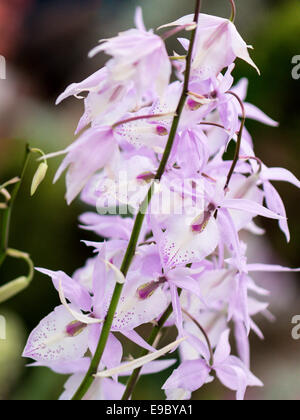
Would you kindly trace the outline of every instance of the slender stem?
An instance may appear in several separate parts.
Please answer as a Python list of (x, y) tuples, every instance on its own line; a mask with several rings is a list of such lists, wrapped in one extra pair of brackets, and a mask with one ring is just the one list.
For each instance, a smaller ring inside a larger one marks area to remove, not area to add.
[[(97, 348), (91, 362), (90, 366), (86, 375), (72, 399), (73, 400), (81, 400), (84, 396), (94, 381), (93, 375), (96, 374), (103, 355), (114, 318), (124, 285), (117, 283), (115, 288), (104, 324), (102, 330)], [(192, 32), (190, 45), (186, 65), (185, 79), (182, 94), (174, 117), (167, 144), (154, 180), (160, 180), (164, 173), (171, 153), (174, 142), (181, 117), (182, 112), (188, 96), (188, 89), (191, 70), (192, 58), (196, 36), (197, 26)], [(126, 278), (127, 274), (135, 254), (138, 241), (147, 209), (152, 198), (155, 184), (153, 182), (141, 206), (137, 215), (127, 250), (125, 254), (121, 268), (121, 271)], [(199, 20), (199, 16), (201, 5), (201, 0), (196, 0), (195, 23), (197, 24)]]
[(227, 179), (224, 189), (226, 192), (227, 190), (230, 182), (235, 169), (238, 162), (240, 153), (242, 138), (243, 130), (245, 125), (246, 115), (245, 108), (243, 102), (237, 94), (231, 91), (226, 92), (235, 97), (238, 101), (241, 107), (242, 113), (242, 117), (241, 126), (238, 135), (236, 147), (235, 154)]
[(200, 125), (204, 125), (209, 126), (216, 127), (226, 130), (224, 126), (220, 124), (212, 122), (202, 122), (198, 124)]
[(241, 156), (238, 158), (245, 160), (253, 160), (257, 162), (259, 166), (259, 168), (257, 172), (257, 175), (261, 173), (263, 164), (262, 160), (257, 157), (253, 156)]
[(124, 124), (125, 124), (140, 120), (155, 119), (153, 120), (170, 116), (174, 116), (174, 113), (163, 113), (161, 114), (155, 114), (143, 115), (137, 116), (120, 121), (114, 124), (112, 127), (114, 129)]
[(234, 23), (236, 15), (236, 5), (234, 0), (229, 0), (231, 5), (232, 10), (230, 19), (232, 23), (233, 22)]
[(11, 215), (14, 203), (16, 199), (18, 193), (28, 165), (31, 151), (29, 145), (26, 145), (26, 148), (24, 160), (20, 177), (20, 182), (15, 183), (13, 190), (11, 194), (11, 198), (6, 209), (5, 209), (3, 213), (1, 233), (0, 240), (0, 267), (4, 261), (6, 257), (6, 253), (8, 245), (9, 234)]
[(214, 356), (212, 346), (207, 333), (203, 327), (201, 325), (190, 313), (183, 309), (182, 310), (182, 311), (189, 319), (195, 323), (195, 324), (199, 329), (203, 335), (206, 341), (207, 345), (209, 349), (210, 355), (210, 365), (213, 366), (214, 362)]
[[(170, 304), (160, 319), (157, 324), (152, 330), (150, 335), (147, 341), (149, 345), (153, 345), (155, 342), (166, 322), (172, 313), (173, 309), (172, 304)], [(122, 400), (128, 400), (131, 396), (134, 390), (139, 379), (142, 368), (135, 369), (131, 375), (127, 383), (125, 391), (123, 395)], [(145, 356), (150, 352), (145, 349), (141, 353), (139, 357)], [(181, 294), (181, 291), (178, 292)]]
[(14, 184), (18, 182), (20, 182), (20, 178), (18, 177), (14, 177), (16, 178), (11, 179), (0, 186), (0, 192), (7, 187)]
[(47, 162), (46, 154), (40, 149), (38, 148), (30, 148), (30, 152), (33, 153), (39, 154), (41, 157), (42, 158), (38, 160), (43, 160), (46, 164)]

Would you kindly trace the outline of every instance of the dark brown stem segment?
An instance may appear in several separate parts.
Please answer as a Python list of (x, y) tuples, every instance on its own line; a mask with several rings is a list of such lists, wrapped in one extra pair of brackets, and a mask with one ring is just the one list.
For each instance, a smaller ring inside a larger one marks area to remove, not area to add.
[(231, 17), (230, 18), (231, 22), (234, 22), (235, 21), (236, 13), (236, 5), (234, 0), (229, 0), (231, 5), (232, 9)]
[[(85, 395), (94, 381), (94, 375), (96, 374), (104, 352), (114, 318), (124, 285), (117, 283), (115, 287), (108, 312), (105, 320), (103, 326), (98, 345), (88, 371), (74, 396), (71, 400), (81, 400)], [(196, 36), (197, 26), (192, 32), (190, 45), (187, 59), (184, 85), (183, 90), (172, 125), (166, 147), (154, 180), (161, 180), (166, 168), (172, 149), (185, 103), (188, 96), (189, 88), (188, 90), (191, 70), (193, 52)], [(134, 257), (138, 241), (146, 212), (153, 195), (154, 188), (154, 184), (152, 183), (137, 215), (130, 240), (120, 269), (124, 276), (126, 277)], [(195, 19), (196, 25), (199, 20), (199, 15), (201, 7), (201, 0), (196, 0)]]
[(190, 320), (194, 322), (197, 327), (198, 327), (205, 339), (210, 353), (210, 365), (213, 366), (214, 362), (214, 356), (212, 346), (208, 336), (205, 330), (195, 318), (185, 310), (183, 308), (182, 311)]
[(226, 192), (227, 190), (230, 182), (235, 169), (237, 164), (239, 160), (242, 138), (243, 131), (245, 124), (246, 117), (245, 108), (243, 102), (237, 94), (231, 91), (226, 92), (235, 97), (238, 101), (241, 107), (242, 113), (242, 117), (241, 126), (238, 135), (236, 147), (235, 154), (230, 170), (228, 174), (226, 183), (224, 189)]

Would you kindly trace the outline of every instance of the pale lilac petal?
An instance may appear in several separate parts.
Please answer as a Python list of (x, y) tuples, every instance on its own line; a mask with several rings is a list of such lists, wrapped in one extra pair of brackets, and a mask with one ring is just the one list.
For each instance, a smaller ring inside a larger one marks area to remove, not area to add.
[(233, 92), (236, 93), (239, 98), (243, 101), (246, 99), (249, 83), (248, 79), (247, 78), (243, 78), (238, 81), (238, 82), (232, 89)]
[(107, 270), (105, 262), (106, 260), (106, 244), (105, 241), (97, 257), (94, 265), (93, 276), (92, 275), (93, 281), (93, 310), (96, 315), (100, 317), (105, 317), (104, 307), (104, 303), (105, 295), (107, 280)]
[(147, 349), (147, 350), (152, 352), (156, 350), (155, 348), (150, 345), (134, 330), (128, 331), (122, 330), (122, 335), (123, 335), (128, 339), (136, 344), (142, 348)]
[[(83, 398), (83, 400), (88, 401), (100, 401), (121, 400), (123, 394), (125, 390), (125, 386), (108, 378), (102, 379), (95, 379), (91, 386)], [(71, 400), (77, 390), (84, 379), (85, 373), (72, 375), (65, 384), (65, 390), (61, 396), (59, 400)]]
[(300, 182), (289, 170), (282, 168), (270, 168), (264, 167), (261, 174), (261, 177), (266, 180), (273, 181), (284, 181), (290, 183), (294, 185), (298, 188), (300, 188)]
[(87, 290), (83, 287), (76, 281), (71, 278), (61, 271), (53, 271), (45, 269), (40, 268), (36, 268), (36, 270), (52, 278), (53, 284), (57, 291), (59, 290), (59, 283), (61, 282), (65, 297), (73, 304), (85, 311), (90, 311), (92, 302), (91, 298)]
[(178, 330), (179, 336), (183, 336), (183, 324), (182, 326), (183, 321), (182, 312), (177, 287), (173, 284), (171, 282), (170, 287), (171, 295), (173, 310), (175, 316), (176, 324)]
[(89, 325), (96, 324), (100, 324), (104, 321), (99, 319), (91, 317), (90, 315), (86, 315), (84, 314), (75, 307), (75, 308), (71, 305), (68, 304), (65, 297), (61, 281), (59, 281), (59, 288), (58, 293), (59, 291), (59, 297), (62, 304), (65, 308), (73, 317), (73, 319), (83, 324)]
[(64, 375), (68, 375), (72, 374), (86, 372), (88, 369), (90, 364), (90, 360), (87, 356), (77, 360), (53, 362), (48, 363), (44, 362), (36, 362), (26, 366), (29, 367), (47, 367), (54, 371), (56, 373)]
[(230, 348), (229, 340), (230, 330), (227, 330), (222, 333), (214, 354), (214, 363), (217, 364), (223, 363), (230, 355), (231, 351), (231, 346)]
[(224, 386), (230, 389), (230, 390), (237, 391), (237, 395), (236, 397), (239, 401), (244, 399), (245, 394), (247, 386), (247, 377), (243, 369), (238, 367), (224, 364), (219, 366), (215, 368), (218, 379), (222, 382)]
[(218, 377), (224, 385), (230, 389), (237, 391), (237, 399), (240, 400), (244, 399), (244, 397), (247, 386), (251, 386), (259, 387), (263, 386), (262, 382), (250, 372), (248, 368), (237, 358), (231, 355), (226, 362), (221, 366), (216, 369), (216, 372)]
[(280, 124), (269, 117), (257, 107), (249, 103), (244, 103), (246, 115), (247, 118), (253, 119), (270, 126), (276, 127)]
[(166, 398), (167, 401), (179, 401), (190, 400), (192, 395), (192, 393), (183, 389), (177, 388), (179, 389), (167, 389), (165, 390)]
[(109, 127), (98, 127), (86, 130), (77, 141), (72, 144), (67, 150), (68, 153), (57, 172), (54, 181), (55, 183), (63, 172), (68, 168), (67, 177), (66, 175), (67, 190), (66, 197), (69, 205), (81, 191), (84, 187), (92, 175), (97, 171), (99, 171), (112, 160), (117, 150), (116, 143), (114, 139), (112, 129)]
[(186, 222), (185, 218), (179, 221), (177, 216), (174, 220), (174, 224), (162, 234), (157, 237), (162, 257), (163, 263), (169, 267), (186, 264), (194, 262), (200, 262), (214, 251), (218, 245), (219, 233), (215, 219), (211, 217), (207, 225), (202, 232), (193, 232), (190, 226)]
[(234, 252), (238, 264), (242, 267), (243, 258), (243, 254), (238, 234), (231, 216), (228, 210), (223, 208), (218, 213), (218, 222), (223, 241), (228, 247), (230, 249)]
[(222, 203), (222, 207), (223, 207), (236, 210), (245, 211), (255, 215), (256, 216), (262, 216), (268, 218), (281, 220), (285, 218), (252, 201), (245, 199), (227, 199)]
[(120, 364), (123, 356), (123, 349), (122, 345), (118, 339), (111, 333), (112, 334), (109, 334), (108, 340), (103, 354), (102, 361), (103, 365), (108, 369), (114, 368)]
[(120, 216), (103, 216), (96, 213), (89, 212), (81, 215), (80, 218), (80, 222), (84, 224), (80, 226), (83, 229), (92, 231), (104, 238), (119, 239), (129, 240), (133, 225), (133, 219), (129, 218), (124, 218)]
[[(271, 183), (266, 181), (263, 185), (264, 185), (264, 189), (267, 207), (272, 211), (286, 218), (287, 216), (284, 204), (279, 194), (276, 189), (275, 189)], [(287, 219), (284, 219), (279, 221), (279, 225), (281, 229), (284, 233), (288, 242), (290, 242), (290, 233)]]
[[(101, 387), (102, 394), (102, 398), (101, 399), (105, 401), (110, 401), (121, 400), (122, 397), (125, 391), (125, 385), (115, 381), (108, 378), (104, 378), (101, 382), (102, 382)], [(93, 401), (96, 398), (92, 398)], [(96, 381), (94, 382), (97, 382), (97, 378)]]
[(77, 98), (79, 94), (85, 91), (89, 91), (96, 90), (105, 80), (107, 76), (107, 70), (106, 68), (102, 68), (90, 76), (82, 82), (78, 83), (74, 83), (69, 86), (58, 98), (56, 102), (56, 106), (60, 103), (65, 99), (71, 96), (76, 96)]
[(165, 383), (162, 388), (165, 390), (170, 389), (182, 389), (193, 392), (201, 388), (207, 381), (209, 377), (210, 369), (205, 361), (198, 359), (200, 360), (186, 361), (183, 362), (178, 369), (176, 369)]
[(292, 269), (294, 268), (284, 267), (279, 265), (261, 264), (248, 264), (247, 267), (248, 271), (251, 272), (299, 272), (300, 270), (300, 268)]
[(72, 337), (68, 336), (67, 331), (67, 326), (75, 320), (63, 306), (58, 306), (55, 310), (42, 320), (29, 336), (23, 355), (23, 357), (32, 358), (39, 362), (52, 363), (65, 362), (69, 362), (73, 360), (77, 360), (84, 356), (87, 349), (88, 328), (83, 328), (79, 335)]
[(139, 277), (140, 284), (135, 281), (135, 278), (126, 282), (123, 293), (120, 300), (118, 308), (115, 315), (112, 327), (114, 331), (129, 331), (134, 329), (141, 325), (152, 321), (159, 317), (167, 307), (169, 303), (168, 297), (161, 287), (160, 287), (150, 296), (145, 299), (140, 298), (137, 292), (138, 287), (143, 285), (144, 280)]
[(243, 322), (239, 321), (235, 321), (235, 336), (237, 347), (238, 353), (240, 357), (243, 362), (247, 367), (248, 368), (250, 368), (250, 345), (248, 335)]
[[(199, 355), (203, 356), (207, 362), (208, 363), (209, 363), (211, 355), (210, 356), (210, 352), (206, 342), (205, 343), (202, 341), (197, 337), (192, 334), (188, 334), (188, 338), (187, 341), (181, 346), (183, 347), (188, 343), (197, 351)], [(203, 337), (203, 340), (206, 340), (205, 339), (201, 331), (200, 333)]]

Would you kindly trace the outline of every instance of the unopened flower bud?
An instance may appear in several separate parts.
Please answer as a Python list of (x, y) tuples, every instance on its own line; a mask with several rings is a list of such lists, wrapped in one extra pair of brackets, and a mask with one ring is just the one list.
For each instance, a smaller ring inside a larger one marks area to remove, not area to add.
[(31, 195), (32, 197), (35, 193), (37, 189), (44, 179), (46, 175), (48, 168), (48, 166), (46, 162), (42, 162), (39, 166), (34, 176), (31, 187)]
[(153, 281), (143, 285), (138, 288), (137, 292), (140, 299), (144, 300), (152, 296), (155, 291), (157, 290), (160, 285), (164, 284), (167, 280), (165, 277), (161, 277), (157, 282)]

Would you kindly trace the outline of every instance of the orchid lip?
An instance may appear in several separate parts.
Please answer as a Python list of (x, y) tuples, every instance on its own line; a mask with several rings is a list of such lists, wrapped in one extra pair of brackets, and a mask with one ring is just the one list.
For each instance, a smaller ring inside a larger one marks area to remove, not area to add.
[(196, 101), (192, 99), (189, 99), (187, 103), (188, 107), (191, 111), (194, 111), (200, 109), (202, 105), (201, 103)]
[(214, 204), (210, 203), (207, 208), (203, 215), (197, 217), (191, 225), (191, 227), (192, 231), (196, 233), (200, 233), (204, 231), (207, 226), (212, 215), (216, 208)]
[(163, 136), (167, 136), (169, 134), (167, 129), (163, 126), (158, 125), (156, 128), (156, 131), (158, 135)]
[(149, 182), (154, 179), (155, 176), (156, 175), (151, 172), (147, 172), (143, 173), (137, 176), (137, 180), (140, 181), (144, 181)]
[(75, 337), (81, 333), (86, 327), (86, 325), (79, 321), (74, 321), (67, 325), (66, 330), (66, 334), (70, 337)]
[(164, 277), (160, 277), (158, 281), (155, 282), (155, 281), (145, 284), (138, 288), (137, 292), (140, 299), (144, 300), (152, 296), (155, 291), (163, 284), (168, 280)]

